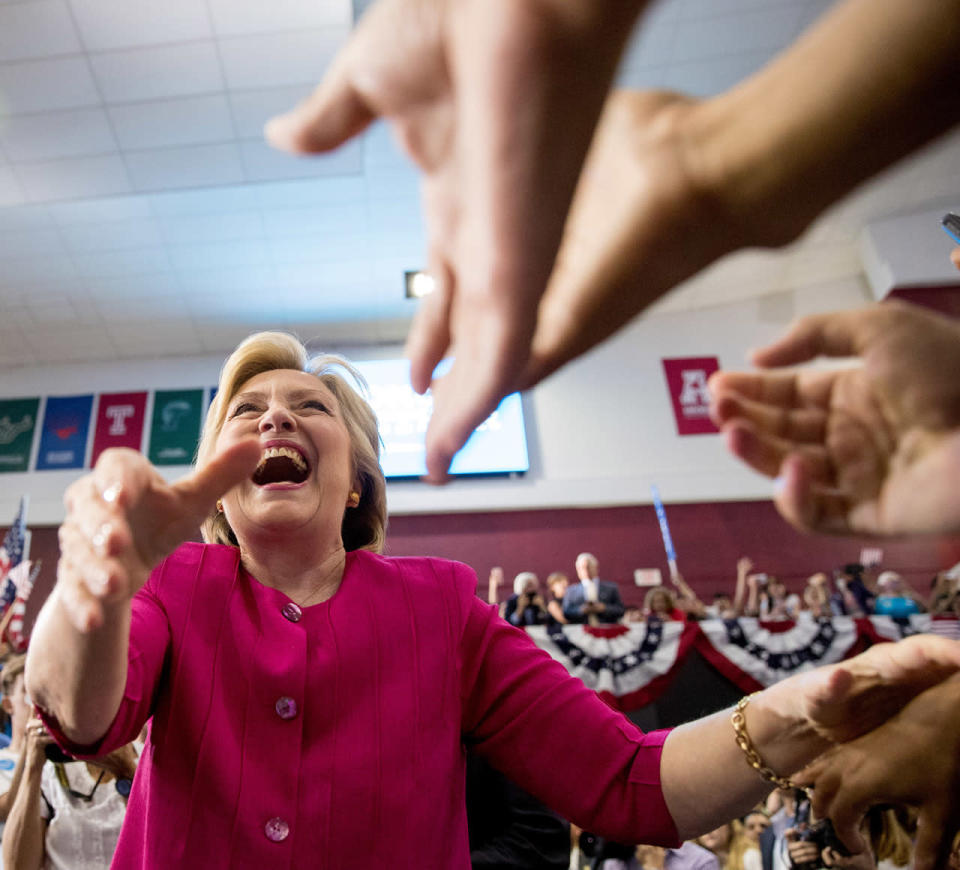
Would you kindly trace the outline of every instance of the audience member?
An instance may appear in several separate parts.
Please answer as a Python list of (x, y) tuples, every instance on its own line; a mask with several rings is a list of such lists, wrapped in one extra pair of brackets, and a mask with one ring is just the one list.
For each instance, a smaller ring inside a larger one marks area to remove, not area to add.
[(616, 584), (600, 580), (598, 576), (598, 561), (592, 554), (584, 552), (577, 556), (575, 567), (580, 582), (569, 587), (564, 596), (562, 609), (564, 615), (569, 623), (612, 624), (618, 622), (624, 614), (624, 607)]
[(831, 594), (829, 579), (825, 572), (817, 572), (809, 577), (802, 596), (803, 609), (809, 612), (814, 619), (830, 618), (833, 614), (831, 606)]
[(136, 766), (136, 756), (130, 744), (92, 762), (47, 760), (47, 753), (52, 749), (59, 755), (40, 718), (33, 718), (27, 723), (25, 758), (23, 778), (9, 814), (2, 841), (4, 867), (9, 870), (106, 870), (110, 867), (125, 815), (126, 803)]
[(696, 843), (712, 852), (716, 857), (721, 870), (742, 870), (741, 866), (737, 868), (728, 861), (732, 844), (738, 833), (739, 821), (735, 820), (726, 823), (696, 839)]
[(647, 621), (658, 619), (662, 621), (683, 621), (687, 618), (685, 611), (677, 606), (677, 602), (672, 592), (666, 588), (659, 585), (648, 590), (644, 598), (643, 612)]
[[(11, 739), (9, 745), (0, 749), (0, 788), (4, 789), (0, 797), (0, 836), (22, 780), (24, 764), (25, 730), (32, 713), (24, 684), (24, 672), (25, 654), (11, 656), (4, 664), (0, 677), (0, 690), (2, 690), (2, 705), (11, 722)], [(0, 868), (4, 867), (0, 854)]]
[(760, 847), (762, 833), (770, 826), (770, 821), (766, 814), (759, 810), (754, 810), (743, 817), (741, 826), (730, 848), (730, 866), (738, 870), (762, 870), (762, 863)]
[(539, 583), (537, 575), (532, 572), (522, 572), (514, 578), (514, 593), (505, 603), (503, 617), (514, 626), (527, 626), (544, 624), (547, 620), (548, 614), (539, 590)]
[(550, 624), (566, 624), (567, 620), (563, 613), (563, 599), (569, 584), (569, 578), (563, 572), (553, 572), (547, 576), (547, 586), (550, 596), (547, 605)]
[(491, 568), (488, 580), (488, 591), (487, 600), (489, 604), (500, 607), (501, 616), (503, 613), (503, 609), (499, 604), (499, 593), (504, 581), (504, 573), (502, 567), (496, 566)]
[(806, 822), (801, 827), (789, 829), (785, 835), (788, 859), (787, 870), (826, 870), (833, 867), (844, 868), (848, 870), (909, 870), (912, 863), (912, 837), (898, 817), (898, 810), (876, 806), (868, 811), (861, 824), (861, 832), (867, 848), (858, 854), (847, 855), (832, 845), (823, 844), (823, 835), (811, 838), (808, 832), (811, 826)]
[(877, 591), (874, 601), (874, 613), (899, 618), (905, 617), (925, 611), (925, 608), (914, 591), (898, 573), (893, 571), (883, 571), (877, 579)]
[(864, 578), (865, 572), (864, 566), (858, 563), (848, 563), (835, 574), (835, 581), (836, 591), (831, 598), (831, 606), (836, 615), (857, 616), (862, 616), (870, 614), (873, 608), (874, 593), (867, 585)]
[(630, 869), (643, 870), (721, 870), (721, 864), (714, 853), (693, 841), (686, 841), (678, 847), (665, 849), (653, 846), (640, 846), (636, 849), (635, 860), (628, 865)]

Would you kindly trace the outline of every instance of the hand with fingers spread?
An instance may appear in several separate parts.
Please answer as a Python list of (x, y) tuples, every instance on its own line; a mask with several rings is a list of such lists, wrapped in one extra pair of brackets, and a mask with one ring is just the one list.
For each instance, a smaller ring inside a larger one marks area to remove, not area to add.
[(203, 519), (209, 514), (217, 498), (252, 473), (260, 454), (257, 443), (248, 441), (222, 453), (201, 469), (173, 484), (168, 484), (140, 453), (125, 449), (107, 450), (101, 455), (92, 473), (71, 484), (64, 498), (68, 513), (59, 533), (61, 556), (58, 564), (56, 597), (78, 631), (85, 632), (97, 628), (104, 621), (104, 608), (127, 602), (145, 582), (152, 568), (179, 544), (197, 533)]
[(722, 429), (731, 452), (757, 471), (780, 480), (774, 500), (782, 515), (800, 529), (819, 532), (884, 534), (931, 533), (960, 530), (960, 400), (960, 323), (903, 303), (886, 303), (865, 309), (806, 317), (797, 322), (782, 339), (754, 353), (753, 362), (767, 369), (810, 361), (818, 356), (859, 357), (860, 365), (850, 368), (788, 372), (718, 373), (711, 380), (713, 418)]
[(409, 337), (412, 385), (422, 393), (430, 386), (435, 367), (451, 347), (457, 357), (452, 369), (435, 387), (435, 417), (428, 434), (428, 468), (432, 479), (443, 480), (452, 456), (515, 383), (528, 358), (538, 301), (549, 277), (578, 175), (620, 53), (644, 0), (382, 0), (368, 11), (314, 94), (286, 116), (272, 120), (265, 131), (272, 145), (297, 152), (323, 152), (339, 146), (379, 116), (392, 122), (400, 142), (423, 173), (422, 197), (427, 219), (430, 270), (439, 287), (424, 303)]
[(814, 786), (813, 805), (818, 816), (830, 818), (838, 835), (851, 850), (860, 850), (864, 845), (860, 830), (860, 820), (871, 805), (896, 804), (916, 807), (919, 811), (914, 870), (931, 870), (945, 866), (955, 832), (960, 828), (960, 676), (954, 676), (924, 691), (881, 726), (830, 751), (805, 769), (797, 779)]

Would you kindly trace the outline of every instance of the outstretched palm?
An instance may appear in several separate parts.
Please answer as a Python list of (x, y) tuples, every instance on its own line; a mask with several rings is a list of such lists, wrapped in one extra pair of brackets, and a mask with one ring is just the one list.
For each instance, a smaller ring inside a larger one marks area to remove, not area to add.
[(856, 311), (814, 316), (799, 321), (785, 337), (754, 355), (761, 366), (782, 366), (810, 360), (818, 356), (861, 356), (861, 366), (831, 371), (736, 373), (721, 373), (712, 380), (714, 418), (723, 429), (732, 452), (757, 471), (783, 479), (775, 500), (781, 513), (798, 528), (819, 532), (880, 534), (931, 533), (960, 529), (960, 383), (960, 328), (954, 321), (908, 305), (892, 303)]

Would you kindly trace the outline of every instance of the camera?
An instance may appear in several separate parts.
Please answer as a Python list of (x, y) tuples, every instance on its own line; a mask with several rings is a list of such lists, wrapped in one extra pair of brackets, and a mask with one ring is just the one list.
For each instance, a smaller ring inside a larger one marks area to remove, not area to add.
[(74, 757), (66, 753), (55, 743), (49, 743), (44, 748), (44, 753), (47, 760), (56, 763), (68, 763), (76, 760)]
[[(815, 822), (810, 823), (810, 798), (802, 791), (797, 794), (797, 805), (794, 823), (794, 827), (798, 829), (797, 840), (814, 843), (820, 855), (826, 847), (844, 857), (849, 857), (850, 852), (839, 839), (829, 818), (820, 819)], [(799, 864), (792, 864), (793, 870), (820, 870), (823, 866), (822, 862), (818, 860), (814, 862), (806, 862)]]

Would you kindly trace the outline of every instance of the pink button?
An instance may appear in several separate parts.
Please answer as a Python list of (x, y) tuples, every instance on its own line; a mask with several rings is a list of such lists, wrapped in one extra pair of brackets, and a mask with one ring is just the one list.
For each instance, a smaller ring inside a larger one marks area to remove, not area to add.
[(287, 696), (282, 696), (275, 702), (275, 710), (277, 714), (281, 719), (288, 720), (293, 718), (297, 715), (298, 709), (296, 701), (292, 698)]
[(302, 616), (302, 612), (299, 606), (292, 602), (287, 602), (281, 610), (282, 615), (288, 620), (294, 623), (299, 622)]
[(275, 817), (266, 822), (265, 827), (265, 834), (267, 838), (273, 842), (280, 842), (284, 840), (288, 837), (290, 831), (288, 823), (279, 817)]

